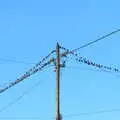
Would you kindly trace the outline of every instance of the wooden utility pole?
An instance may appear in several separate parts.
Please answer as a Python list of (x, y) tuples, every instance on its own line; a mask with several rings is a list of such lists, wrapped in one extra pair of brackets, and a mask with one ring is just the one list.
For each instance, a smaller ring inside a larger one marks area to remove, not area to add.
[(60, 109), (60, 66), (61, 68), (60, 61), (60, 47), (58, 43), (57, 42), (56, 49), (56, 120), (61, 120)]

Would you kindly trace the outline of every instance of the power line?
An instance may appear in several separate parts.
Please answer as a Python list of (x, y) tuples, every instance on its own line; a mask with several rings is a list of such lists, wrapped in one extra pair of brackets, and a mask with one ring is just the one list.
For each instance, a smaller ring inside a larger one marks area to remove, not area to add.
[[(66, 51), (66, 52), (61, 55), (61, 57), (67, 57), (68, 54), (72, 54), (76, 56), (77, 58), (78, 54), (73, 53), (76, 52), (78, 50), (86, 47), (100, 41), (110, 36), (119, 32), (120, 32), (120, 29), (116, 29), (116, 30), (109, 33), (103, 36), (98, 38), (98, 39), (95, 40), (83, 45), (78, 48), (71, 50), (64, 48), (66, 47), (60, 46), (61, 50), (62, 49)], [(101, 68), (105, 67), (103, 68), (109, 70), (114, 70), (115, 72), (119, 72), (120, 70), (119, 69), (106, 66), (104, 66), (100, 64), (96, 64), (91, 61), (87, 60), (85, 59), (87, 58), (82, 58), (84, 60), (81, 60), (81, 58), (82, 57), (76, 59), (77, 61), (86, 63), (86, 64), (95, 66), (99, 68), (103, 67)]]
[[(87, 112), (74, 114), (67, 114), (65, 115), (64, 113), (63, 118), (67, 118), (65, 119), (74, 117), (87, 116), (95, 115), (106, 114), (116, 112), (120, 112), (120, 109), (111, 109), (109, 110), (103, 110), (91, 112)], [(0, 119), (41, 119), (41, 117), (0, 117)], [(55, 119), (53, 116), (51, 119)]]
[(106, 66), (107, 65), (98, 64), (92, 61), (85, 58), (83, 58), (75, 55), (77, 55), (77, 54), (74, 55), (76, 56), (76, 60), (79, 62), (81, 62), (87, 64), (87, 65), (95, 67), (101, 69), (108, 71), (120, 72), (120, 69), (112, 67)]
[(96, 70), (84, 68), (76, 66), (67, 66), (68, 70), (69, 68), (74, 69), (86, 70), (96, 72), (102, 72), (111, 73), (109, 74), (113, 73), (111, 71), (107, 71), (102, 69), (97, 70), (95, 69)]
[(27, 95), (35, 89), (41, 84), (41, 81), (38, 82), (31, 87), (20, 95), (18, 98), (8, 103), (7, 105), (0, 109), (0, 113), (7, 109), (19, 101), (25, 96)]
[(16, 80), (10, 83), (9, 85), (2, 89), (0, 89), (0, 93), (1, 93), (12, 87), (25, 79), (38, 72), (39, 71), (40, 71), (46, 66), (52, 63), (54, 60), (53, 58), (46, 62), (45, 62), (51, 55), (52, 54), (56, 51), (53, 51), (49, 54), (38, 63), (31, 69), (30, 69), (26, 72), (24, 73), (26, 74), (24, 74)]
[(1, 93), (12, 87), (25, 79), (38, 72), (39, 70), (40, 72), (43, 68), (51, 63), (53, 59), (51, 60), (50, 60), (39, 67), (30, 71), (31, 72), (27, 72), (22, 76), (15, 81), (11, 82), (9, 85), (2, 89), (0, 89), (0, 93)]
[[(101, 37), (95, 40), (83, 45), (78, 48), (72, 50), (72, 52), (74, 52), (80, 49), (88, 46), (95, 43), (108, 37), (119, 32), (120, 32), (120, 29), (118, 29), (116, 30)], [(1, 58), (0, 57), (0, 61), (7, 62), (12, 62), (26, 64), (35, 64), (35, 62), (30, 62), (18, 60), (13, 59)], [(56, 50), (52, 51), (52, 52), (56, 52), (54, 51)], [(63, 48), (65, 47), (60, 47)]]
[(76, 117), (83, 116), (87, 116), (99, 114), (111, 113), (116, 112), (120, 112), (120, 109), (113, 109), (109, 110), (104, 110), (92, 112), (79, 113), (77, 114), (65, 115), (62, 117), (67, 118)]
[[(115, 34), (119, 32), (120, 32), (120, 29), (118, 29), (114, 31), (107, 34), (103, 36), (98, 38), (98, 39), (95, 40), (90, 42), (83, 45), (78, 48), (72, 50), (71, 52), (75, 52), (79, 50), (80, 49), (84, 48), (95, 43), (105, 39), (105, 38), (110, 37), (110, 36)], [(62, 49), (66, 49), (65, 48), (61, 46)]]
[(22, 61), (20, 60), (10, 59), (4, 58), (0, 58), (0, 61), (5, 62), (10, 62), (23, 64), (35, 64), (35, 62)]
[(24, 120), (41, 120), (41, 117), (0, 117), (0, 119), (3, 119), (1, 120), (6, 119), (12, 119), (13, 120), (13, 119), (17, 120), (15, 119)]
[[(77, 54), (73, 53), (76, 51), (82, 48), (87, 47), (87, 46), (99, 41), (107, 37), (120, 31), (120, 30), (117, 30), (104, 36), (99, 38), (99, 39), (96, 40), (89, 43), (78, 48), (71, 51), (63, 47), (60, 47), (66, 51), (66, 52), (60, 55), (61, 57), (65, 57), (66, 55), (71, 54), (75, 56), (77, 61), (80, 62), (85, 63), (85, 64), (93, 66), (99, 68), (107, 70), (115, 71), (116, 72), (120, 72), (120, 70), (119, 69), (106, 66), (100, 64), (96, 64), (96, 63), (89, 60), (83, 57), (81, 57)], [(56, 60), (56, 58), (48, 59), (50, 60), (46, 62), (46, 60), (56, 51), (52, 51), (49, 55), (44, 58), (31, 69), (29, 70), (15, 81), (10, 83), (8, 86), (2, 89), (0, 89), (0, 93), (1, 93), (12, 87), (18, 83), (22, 81), (32, 75), (38, 72), (39, 71), (40, 71), (45, 67), (53, 62), (57, 61)], [(19, 98), (9, 103), (8, 105), (1, 109), (1, 111), (2, 111), (15, 103), (20, 100), (23, 96), (27, 94), (29, 92), (25, 92), (20, 96), (19, 97)], [(80, 113), (82, 114), (87, 115), (87, 113)], [(98, 112), (95, 113), (98, 114)], [(76, 115), (71, 115), (74, 116)], [(99, 113), (101, 113), (100, 111)]]
[(77, 61), (81, 63), (84, 63), (91, 66), (101, 69), (109, 71), (120, 72), (120, 69), (112, 67), (106, 66), (107, 65), (98, 64), (92, 61), (87, 59), (87, 58), (79, 56), (78, 54), (73, 52), (68, 49), (64, 48), (64, 51), (65, 49), (67, 54), (67, 52), (75, 56)]
[[(84, 67), (76, 66), (75, 65), (72, 66), (72, 65), (65, 65), (65, 69), (88, 70), (88, 71), (93, 71), (93, 72), (104, 72), (104, 73), (107, 73), (117, 78), (120, 78), (120, 75), (115, 74), (115, 71), (109, 71), (105, 69), (100, 69), (98, 68), (98, 69), (89, 69)], [(73, 58), (67, 56), (67, 58), (64, 60), (65, 64), (68, 60), (73, 60)], [(80, 62), (82, 65), (83, 61), (81, 63), (79, 59), (82, 57), (77, 58), (77, 62)], [(110, 68), (107, 65), (106, 68)], [(112, 68), (117, 70), (117, 68)], [(75, 53), (74, 53), (75, 54)], [(78, 56), (77, 56), (78, 57)], [(75, 59), (76, 60), (76, 59)]]
[[(120, 75), (114, 73), (116, 72), (112, 71), (109, 71), (105, 69), (89, 69), (84, 67), (74, 66), (68, 65), (70, 66), (66, 65), (65, 65), (65, 69), (71, 69), (82, 70), (86, 70), (96, 72), (103, 72), (113, 76), (114, 77), (118, 78), (119, 79), (120, 79)], [(64, 60), (65, 63), (69, 60), (68, 59), (74, 60), (72, 59), (74, 58), (66, 57), (68, 58)], [(82, 63), (84, 62), (79, 62)], [(77, 61), (78, 61), (78, 60), (77, 59)]]
[[(37, 64), (35, 62), (31, 62), (20, 60), (13, 59), (3, 58), (0, 57), (0, 61), (5, 62), (10, 62), (23, 64)], [(44, 61), (45, 59), (46, 58), (50, 57), (50, 55), (51, 55), (56, 51), (54, 50), (48, 54), (45, 58), (43, 58)]]

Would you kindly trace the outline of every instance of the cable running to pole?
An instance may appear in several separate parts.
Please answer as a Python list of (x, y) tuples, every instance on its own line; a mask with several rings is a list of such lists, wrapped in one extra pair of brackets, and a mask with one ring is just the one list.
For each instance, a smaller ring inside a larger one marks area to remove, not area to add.
[[(116, 30), (111, 32), (101, 37), (100, 37), (97, 39), (88, 43), (81, 46), (75, 49), (71, 50), (71, 52), (75, 52), (81, 49), (93, 44), (100, 41), (106, 39), (104, 38), (110, 37), (110, 36), (115, 34), (119, 32), (120, 32), (120, 29), (118, 29)], [(62, 50), (63, 49), (65, 48), (61, 46)]]
[[(42, 61), (37, 64), (36, 65), (36, 66), (29, 70), (24, 74), (16, 80), (12, 82), (11, 81), (9, 85), (2, 89), (0, 89), (0, 93), (1, 93), (12, 87), (22, 81), (34, 74), (38, 72), (39, 71), (40, 71), (46, 66), (50, 64), (55, 60), (53, 59), (51, 59), (43, 64), (43, 63), (48, 57), (47, 55), (47, 57), (42, 60)], [(41, 67), (38, 67), (39, 66)]]

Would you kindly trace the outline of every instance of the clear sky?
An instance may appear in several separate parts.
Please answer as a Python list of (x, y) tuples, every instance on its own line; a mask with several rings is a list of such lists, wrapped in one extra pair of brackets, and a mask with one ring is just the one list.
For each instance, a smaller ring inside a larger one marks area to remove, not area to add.
[[(35, 64), (28, 64), (18, 63), (10, 61), (5, 61), (5, 59), (10, 59), (20, 61), (25, 61), (29, 63), (35, 63), (39, 61), (43, 57), (56, 47), (56, 43), (58, 40), (61, 45), (71, 49), (77, 48), (83, 44), (95, 39), (102, 35), (103, 35), (116, 29), (120, 28), (120, 1), (118, 0), (48, 0), (1, 0), (0, 3), (0, 72), (0, 85), (9, 81), (13, 81), (27, 70)], [(61, 74), (61, 113), (64, 115), (72, 115), (82, 113), (89, 113), (103, 110), (120, 109), (120, 78), (119, 74), (114, 73), (108, 74), (110, 73), (103, 72), (95, 68), (82, 64), (76, 63), (74, 59), (69, 59), (66, 68), (62, 69)], [(53, 67), (46, 67), (43, 71), (36, 74), (27, 79), (23, 82), (13, 87), (4, 93), (0, 94), (0, 110), (12, 101), (17, 99), (22, 93), (41, 80), (41, 84), (20, 100), (0, 113), (0, 118), (0, 119), (4, 120), (1, 117), (6, 117), (10, 120), (12, 120), (8, 117), (17, 117), (16, 119), (20, 117), (40, 117), (40, 120), (51, 120), (55, 115), (55, 73)], [(114, 66), (120, 68), (119, 63), (120, 59), (119, 55), (120, 33), (112, 36), (103, 41), (97, 43), (93, 45), (80, 50), (79, 51), (80, 55), (99, 63), (110, 66)], [(69, 120), (120, 120), (120, 112), (111, 112), (111, 113), (84, 115), (76, 117), (68, 117)], [(63, 116), (63, 119), (67, 119), (67, 118)]]

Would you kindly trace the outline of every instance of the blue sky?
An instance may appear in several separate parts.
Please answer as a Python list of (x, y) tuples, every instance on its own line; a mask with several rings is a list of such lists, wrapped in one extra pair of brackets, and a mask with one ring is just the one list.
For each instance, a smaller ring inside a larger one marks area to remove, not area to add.
[[(19, 76), (27, 70), (33, 66), (33, 64), (25, 64), (7, 61), (3, 61), (3, 59), (10, 59), (24, 61), (32, 63), (36, 63), (43, 57), (48, 54), (51, 50), (55, 49), (56, 42), (58, 41), (61, 45), (71, 49), (77, 48), (83, 44), (95, 39), (102, 35), (103, 35), (116, 29), (120, 28), (120, 17), (119, 13), (120, 9), (120, 0), (93, 0), (89, 1), (85, 0), (84, 1), (76, 0), (63, 0), (59, 1), (51, 0), (52, 1), (46, 0), (43, 1), (39, 0), (5, 0), (0, 2), (0, 67), (1, 71), (0, 80), (0, 85), (9, 81), (13, 81)], [(64, 115), (69, 115), (83, 113), (87, 112), (90, 113), (96, 111), (116, 109), (120, 109), (120, 97), (119, 93), (120, 89), (120, 78), (119, 74), (113, 73), (109, 74), (101, 71), (95, 68), (82, 64), (76, 63), (73, 59), (68, 61), (66, 68), (62, 69), (61, 74), (61, 113)], [(2, 112), (0, 112), (0, 117), (39, 117), (43, 120), (48, 119), (52, 119), (55, 115), (55, 75), (54, 68), (50, 66), (44, 69), (43, 71), (36, 74), (27, 79), (22, 83), (19, 84), (5, 92), (0, 95), (0, 110), (10, 102), (16, 99), (25, 91), (38, 82), (41, 81), (41, 84), (35, 89), (19, 101)], [(120, 40), (119, 42), (120, 33), (119, 33), (110, 37), (105, 40), (80, 50), (79, 52), (81, 56), (84, 56), (91, 60), (95, 61), (95, 62), (110, 66), (114, 66), (120, 69), (119, 60), (120, 62), (119, 52), (119, 48)], [(87, 116), (71, 117), (68, 119), (73, 120), (112, 120), (116, 120), (120, 119), (119, 112), (111, 112), (113, 113), (96, 114)]]

